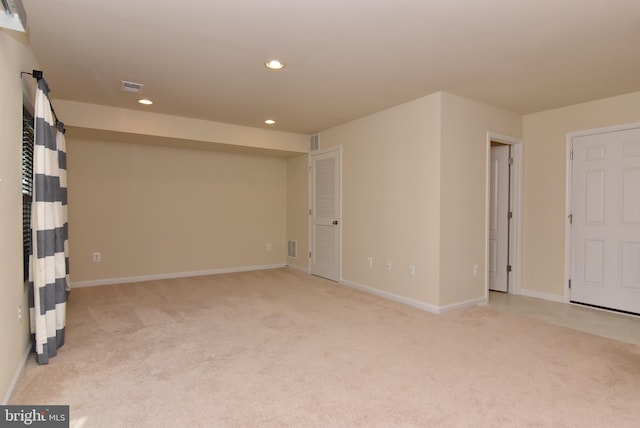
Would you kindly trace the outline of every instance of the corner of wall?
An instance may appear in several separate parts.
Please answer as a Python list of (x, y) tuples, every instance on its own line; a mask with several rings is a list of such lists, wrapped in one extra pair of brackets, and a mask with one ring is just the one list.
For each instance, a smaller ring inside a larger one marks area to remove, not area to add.
[[(486, 295), (485, 273), (486, 267), (486, 183), (487, 154), (486, 145), (487, 132), (494, 132), (515, 137), (521, 137), (523, 120), (522, 115), (442, 91), (441, 96), (440, 216), (439, 245), (440, 287), (439, 306), (446, 307), (484, 299)], [(480, 268), (477, 275), (474, 268), (476, 264)]]

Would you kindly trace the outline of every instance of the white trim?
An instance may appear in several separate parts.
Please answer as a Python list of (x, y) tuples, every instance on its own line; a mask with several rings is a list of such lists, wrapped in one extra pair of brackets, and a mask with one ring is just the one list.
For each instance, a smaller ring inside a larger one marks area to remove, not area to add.
[(571, 153), (573, 136), (569, 133), (566, 134), (566, 155), (565, 200), (565, 238), (564, 261), (563, 299), (564, 303), (570, 303), (570, 289), (568, 284), (571, 276), (571, 259), (572, 231), (571, 224), (569, 219), (571, 214), (572, 208), (572, 166)]
[(570, 155), (572, 148), (573, 139), (577, 137), (601, 134), (640, 128), (640, 122), (636, 122), (626, 124), (618, 125), (571, 132), (566, 134), (566, 152), (565, 205), (565, 245), (564, 264), (563, 303), (570, 303), (571, 295), (568, 284), (571, 276), (571, 246), (572, 242), (571, 225), (569, 219), (572, 209), (572, 193), (573, 189), (572, 182), (572, 172), (573, 164)]
[(304, 273), (309, 274), (309, 270), (310, 269), (299, 266), (286, 264), (288, 265), (285, 266), (290, 269), (296, 270)]
[(348, 280), (341, 280), (339, 283), (348, 287), (389, 300), (393, 301), (435, 314), (439, 314), (487, 303), (487, 298), (479, 298), (443, 306), (437, 306), (399, 295), (374, 288)]
[(15, 388), (18, 382), (22, 375), (27, 360), (31, 352), (32, 348), (31, 339), (29, 339), (29, 342), (25, 351), (17, 367), (13, 377), (4, 396), (0, 405), (7, 405), (13, 394)]
[(348, 287), (389, 300), (408, 305), (431, 313), (439, 314), (441, 309), (437, 306), (388, 292), (374, 288), (351, 281), (342, 279), (339, 283)]
[(284, 264), (270, 264), (272, 265), (248, 266), (242, 267), (222, 268), (202, 271), (182, 272), (148, 275), (94, 280), (73, 282), (71, 284), (72, 288), (78, 288), (96, 286), (121, 284), (126, 283), (139, 282), (155, 280), (183, 278), (189, 277), (213, 275), (219, 274), (244, 272), (283, 268), (287, 266)]
[(540, 292), (540, 291), (523, 288), (520, 293), (525, 296), (542, 299), (561, 303), (565, 303), (562, 295), (553, 294), (544, 292)]
[(489, 261), (489, 228), (490, 206), (490, 157), (492, 141), (503, 143), (511, 146), (511, 156), (514, 160), (511, 177), (511, 209), (513, 213), (511, 234), (510, 251), (509, 257), (511, 262), (512, 269), (509, 286), (509, 294), (522, 294), (522, 234), (523, 212), (523, 149), (524, 143), (523, 139), (488, 131), (486, 145), (486, 179), (485, 226), (485, 297), (488, 301), (489, 285), (488, 265)]
[(312, 158), (310, 152), (307, 157), (308, 163), (308, 173), (307, 177), (308, 189), (307, 223), (308, 235), (308, 246), (306, 255), (307, 257), (307, 264), (308, 272), (311, 273), (311, 259), (310, 254), (312, 250), (312, 244), (313, 246), (312, 237), (312, 220), (311, 216), (312, 202), (313, 191), (312, 172)]
[(491, 139), (490, 132), (487, 132), (487, 140), (485, 157), (486, 161), (485, 167), (486, 171), (485, 184), (485, 226), (484, 230), (485, 234), (484, 275), (484, 296), (487, 301), (489, 300), (489, 256), (490, 252), (489, 248), (490, 232), (489, 233), (490, 225), (490, 211), (491, 203), (490, 199), (491, 185)]
[(640, 122), (634, 122), (630, 123), (610, 126), (577, 131), (567, 133), (567, 137), (572, 137), (570, 138), (585, 136), (593, 135), (602, 134), (633, 129), (640, 128)]
[(472, 299), (465, 301), (455, 303), (439, 307), (439, 311), (438, 313), (442, 314), (444, 313), (467, 308), (480, 305), (484, 305), (488, 303), (488, 298), (484, 297), (479, 297), (481, 298)]

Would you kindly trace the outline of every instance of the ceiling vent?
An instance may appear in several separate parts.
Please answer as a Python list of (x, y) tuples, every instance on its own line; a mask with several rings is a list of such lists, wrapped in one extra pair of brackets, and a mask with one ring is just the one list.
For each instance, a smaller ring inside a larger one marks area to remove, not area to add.
[(0, 13), (0, 27), (22, 32), (26, 32), (27, 28), (27, 15), (21, 0), (0, 0), (0, 4), (3, 10)]
[(135, 93), (139, 93), (144, 85), (140, 83), (131, 82), (127, 81), (122, 81), (121, 84), (121, 90), (127, 92)]

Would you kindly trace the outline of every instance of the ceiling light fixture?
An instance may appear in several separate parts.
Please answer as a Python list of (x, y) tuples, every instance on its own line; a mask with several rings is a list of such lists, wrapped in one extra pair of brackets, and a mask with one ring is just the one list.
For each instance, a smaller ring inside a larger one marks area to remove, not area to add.
[(268, 125), (273, 125), (277, 122), (275, 120), (271, 119), (266, 119), (264, 123)]
[(152, 105), (153, 103), (154, 102), (148, 99), (140, 99), (139, 98), (138, 103), (145, 105)]
[(266, 67), (273, 70), (279, 70), (284, 68), (284, 63), (276, 59), (272, 59), (268, 61), (265, 64)]

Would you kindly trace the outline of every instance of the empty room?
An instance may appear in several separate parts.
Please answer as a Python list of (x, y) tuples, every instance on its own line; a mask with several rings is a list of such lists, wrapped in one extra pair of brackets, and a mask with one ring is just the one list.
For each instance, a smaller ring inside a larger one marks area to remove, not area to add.
[(1, 0), (0, 23), (0, 425), (92, 427), (337, 427), (635, 427), (640, 416), (640, 129), (640, 2), (628, 0), (509, 2), (500, 0), (404, 1), (157, 1)]

